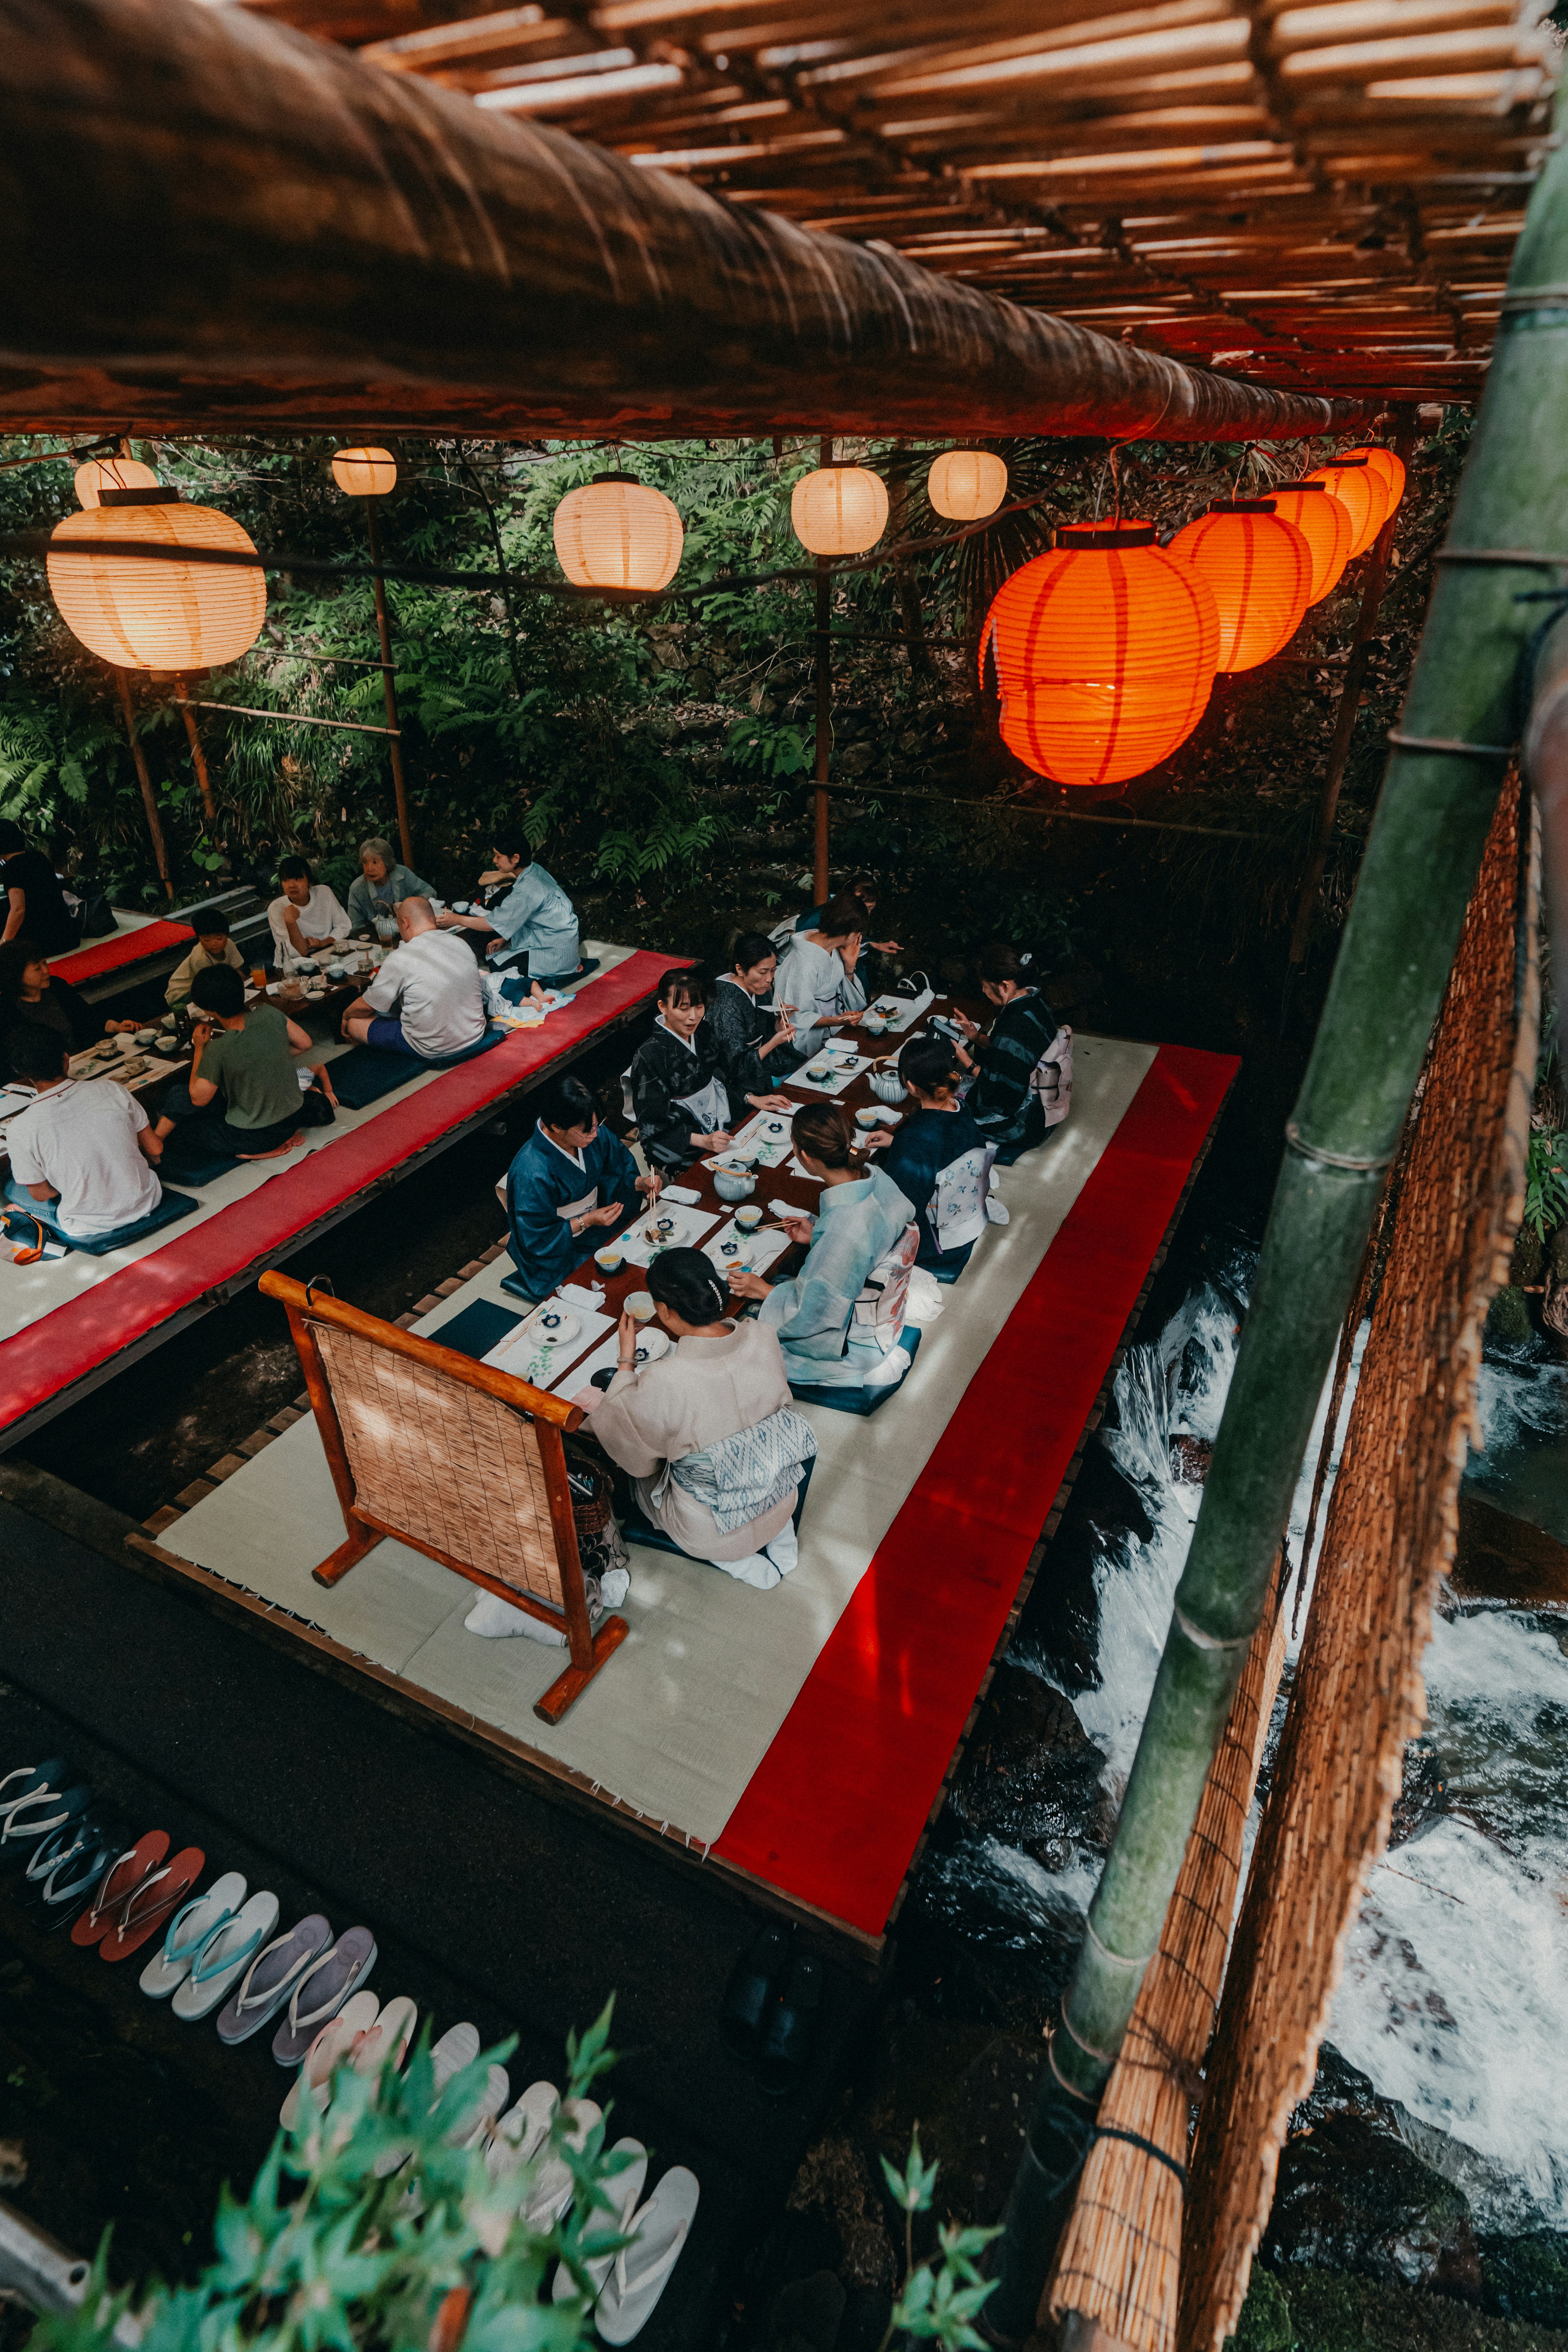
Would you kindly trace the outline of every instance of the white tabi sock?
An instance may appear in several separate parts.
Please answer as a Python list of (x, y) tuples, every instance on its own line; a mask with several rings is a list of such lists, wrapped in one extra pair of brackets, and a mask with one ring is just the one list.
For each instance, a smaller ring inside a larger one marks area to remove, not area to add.
[(787, 1574), (798, 1565), (799, 1552), (798, 1538), (794, 1525), (786, 1523), (785, 1528), (764, 1546), (765, 1555), (783, 1574)]
[(550, 1646), (565, 1647), (565, 1635), (488, 1591), (482, 1592), (464, 1621), (467, 1631), (488, 1638), (500, 1638), (521, 1635)]
[(755, 1553), (734, 1560), (713, 1560), (709, 1563), (731, 1578), (760, 1591), (771, 1590), (783, 1580), (781, 1570), (763, 1553)]

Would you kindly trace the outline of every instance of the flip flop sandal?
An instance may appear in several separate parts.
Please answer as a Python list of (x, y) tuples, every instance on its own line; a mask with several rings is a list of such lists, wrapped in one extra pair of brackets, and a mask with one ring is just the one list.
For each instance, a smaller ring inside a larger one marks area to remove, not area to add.
[[(447, 2030), (432, 2047), (432, 2111), (447, 2084), (459, 2072), (475, 2062), (480, 2050), (480, 2038), (476, 2024), (465, 2021)], [(374, 2159), (373, 2169), (376, 2179), (384, 2179), (398, 2171), (408, 2161), (413, 2149), (410, 2143), (386, 2149)]]
[(819, 1962), (807, 1954), (798, 1954), (793, 1964), (786, 1993), (766, 2022), (755, 2071), (758, 2086), (769, 2097), (784, 2097), (796, 2089), (804, 2078), (816, 2040), (824, 1975)]
[(652, 2197), (628, 2224), (635, 2242), (618, 2252), (595, 2309), (595, 2326), (603, 2343), (619, 2347), (633, 2340), (647, 2324), (684, 2248), (700, 2199), (700, 2183), (689, 2168), (677, 2166), (662, 2177)]
[(445, 2145), (466, 2152), (488, 2140), (510, 2097), (510, 2077), (504, 2068), (493, 2063), (488, 2069), (484, 2084), (470, 2097), (445, 2137)]
[(63, 1782), (70, 1769), (64, 1757), (52, 1757), (37, 1766), (18, 1766), (0, 1777), (0, 1823), (7, 1819), (12, 1809), (24, 1799)]
[(104, 1874), (89, 1908), (83, 1912), (71, 1929), (71, 1940), (79, 1947), (92, 1946), (112, 1932), (125, 1906), (164, 1861), (171, 1843), (166, 1832), (148, 1832), (114, 1861)]
[(245, 1899), (247, 1884), (242, 1873), (231, 1872), (221, 1875), (207, 1892), (184, 1906), (169, 1923), (162, 1950), (145, 1967), (139, 1979), (141, 1990), (154, 2000), (168, 1998), (186, 1979), (205, 1947), (232, 1921)]
[(74, 1921), (83, 1898), (93, 1895), (106, 1873), (124, 1849), (128, 1831), (122, 1821), (88, 1822), (81, 1825), (83, 1842), (66, 1850), (37, 1887), (37, 1900), (43, 1917), (43, 1932), (53, 1933)]
[(231, 1918), (210, 1936), (193, 1962), (189, 1974), (173, 1993), (172, 2013), (183, 2021), (197, 2021), (223, 2004), (275, 1929), (280, 1911), (278, 1897), (271, 1890), (258, 1890), (247, 1898)]
[(418, 2009), (412, 1998), (400, 1995), (382, 2008), (373, 2025), (362, 2033), (352, 2053), (353, 2071), (363, 2076), (377, 2074), (388, 2063), (397, 2072), (402, 2068), (417, 2023)]
[(282, 2129), (294, 2131), (300, 2120), (302, 2087), (307, 2084), (317, 2094), (317, 2119), (330, 2105), (332, 2079), (339, 2066), (349, 2060), (358, 2041), (374, 2030), (381, 2006), (375, 1994), (364, 1990), (351, 1997), (334, 2017), (322, 2026), (314, 2038), (280, 2107), (279, 2121)]
[(321, 2027), (334, 2016), (374, 1968), (378, 1950), (372, 1930), (361, 1925), (346, 1932), (331, 1949), (321, 1952), (309, 1969), (297, 1979), (290, 1995), (287, 2020), (279, 2029), (271, 2046), (276, 2063), (289, 2068), (301, 2063)]
[(331, 1923), (321, 1915), (309, 1915), (256, 1956), (237, 1992), (231, 1996), (217, 2019), (219, 2039), (231, 2047), (258, 2032), (283, 2006), (331, 1937)]
[(23, 1904), (37, 1902), (41, 1885), (60, 1864), (88, 1851), (97, 1840), (99, 1832), (89, 1812), (70, 1821), (35, 1843), (25, 1865), (18, 1898)]
[(764, 2017), (784, 1979), (791, 1954), (792, 1937), (776, 1921), (763, 1927), (731, 1971), (720, 2014), (720, 2032), (726, 2044), (738, 2058), (750, 2059), (756, 2053)]
[(533, 2158), (547, 2137), (561, 2103), (555, 2084), (541, 2080), (529, 2086), (496, 2126), (487, 2154), (488, 2169), (494, 2179), (520, 2169)]
[[(616, 2237), (627, 2236), (646, 2183), (648, 2165), (647, 2149), (633, 2137), (622, 2137), (608, 2152), (611, 2156), (626, 2155), (631, 2159), (625, 2169), (603, 2182), (613, 2210), (607, 2216), (597, 2209), (584, 2222), (584, 2231)], [(583, 2266), (589, 2280), (589, 2302), (596, 2301), (615, 2265), (619, 2249), (584, 2259)], [(580, 2291), (570, 2266), (563, 2261), (556, 2269), (552, 2299), (556, 2305), (569, 2300)]]
[(14, 1868), (32, 1853), (39, 1838), (47, 1835), (85, 1815), (93, 1801), (93, 1791), (88, 1784), (82, 1783), (63, 1791), (51, 1788), (20, 1799), (10, 1810), (0, 1834), (0, 1867)]
[[(552, 2151), (542, 2164), (521, 2211), (529, 2227), (541, 2234), (546, 2234), (570, 2208), (575, 2193), (576, 2182), (565, 2158)], [(574, 2153), (582, 2153), (595, 2126), (602, 2123), (602, 2108), (590, 2099), (565, 2102), (562, 2112), (567, 2118), (566, 2141)]]
[(168, 1919), (190, 1894), (205, 1866), (205, 1854), (200, 1848), (189, 1847), (181, 1851), (160, 1871), (143, 1884), (126, 1904), (118, 1925), (100, 1944), (100, 1957), (112, 1965), (132, 1954), (162, 1931)]

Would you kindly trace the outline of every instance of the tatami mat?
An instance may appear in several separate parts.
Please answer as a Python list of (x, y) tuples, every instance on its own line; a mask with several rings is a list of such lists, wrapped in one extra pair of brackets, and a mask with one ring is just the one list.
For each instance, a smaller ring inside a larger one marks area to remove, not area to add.
[[(554, 1730), (532, 1716), (532, 1703), (560, 1671), (563, 1654), (523, 1639), (485, 1641), (463, 1630), (476, 1588), (397, 1543), (384, 1542), (330, 1593), (312, 1582), (310, 1571), (342, 1540), (342, 1526), (313, 1420), (304, 1419), (168, 1528), (163, 1547), (299, 1614), (385, 1669), (565, 1763), (656, 1822), (674, 1826), (704, 1847), (716, 1839), (769, 1747), (959, 1402), (1106, 1149), (1156, 1056), (1152, 1045), (1080, 1035), (1075, 1040), (1074, 1112), (1052, 1143), (999, 1176), (1011, 1223), (988, 1230), (961, 1283), (943, 1292), (945, 1312), (926, 1329), (916, 1366), (900, 1394), (870, 1420), (807, 1407), (821, 1449), (802, 1529), (800, 1566), (773, 1592), (757, 1593), (702, 1564), (635, 1549), (626, 1643)], [(504, 1259), (470, 1281), (416, 1328), (431, 1335), (479, 1297), (504, 1301)]]
[[(43, 1259), (27, 1267), (0, 1263), (0, 1343), (25, 1329), (58, 1307), (87, 1293), (143, 1258), (185, 1238), (218, 1212), (258, 1192), (265, 1184), (285, 1182), (316, 1153), (329, 1150), (446, 1075), (434, 1069), (418, 1073), (404, 1086), (361, 1110), (341, 1108), (332, 1127), (306, 1130), (303, 1143), (283, 1160), (237, 1168), (201, 1187), (185, 1187), (171, 1177), (171, 1189), (191, 1192), (201, 1204), (193, 1213), (105, 1256), (95, 1256), (74, 1251), (61, 1258)], [(584, 952), (599, 957), (601, 970), (581, 983), (585, 990), (636, 952), (632, 949), (586, 941)], [(303, 1061), (330, 1060), (349, 1049), (340, 1042), (311, 1047)], [(549, 1036), (548, 1020), (541, 1034)]]

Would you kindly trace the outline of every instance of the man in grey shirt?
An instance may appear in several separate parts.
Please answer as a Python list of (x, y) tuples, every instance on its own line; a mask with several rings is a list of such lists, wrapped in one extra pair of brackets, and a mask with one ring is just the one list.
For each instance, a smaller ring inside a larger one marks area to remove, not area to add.
[(468, 1052), (481, 1041), (488, 1026), (483, 979), (461, 935), (439, 929), (428, 898), (415, 895), (399, 901), (395, 913), (401, 944), (388, 956), (366, 991), (343, 1014), (342, 1034), (346, 1039), (405, 1053), (425, 1060), (442, 1060)]

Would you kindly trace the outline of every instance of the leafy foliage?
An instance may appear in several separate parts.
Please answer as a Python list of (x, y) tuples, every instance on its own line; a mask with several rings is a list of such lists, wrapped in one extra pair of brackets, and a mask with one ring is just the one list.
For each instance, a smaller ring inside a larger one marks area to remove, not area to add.
[(1543, 1242), (1549, 1230), (1568, 1220), (1568, 1130), (1532, 1129), (1529, 1140), (1524, 1221)]
[(931, 2207), (940, 2166), (923, 2161), (917, 2126), (902, 2174), (884, 2157), (881, 2167), (889, 2193), (905, 2216), (905, 2276), (879, 2352), (887, 2352), (895, 2336), (940, 2346), (942, 2352), (985, 2352), (985, 2340), (973, 2325), (996, 2282), (984, 2280), (977, 2266), (985, 2246), (1001, 2232), (995, 2229), (943, 2225), (939, 2231), (940, 2262), (914, 2263), (913, 2218)]

